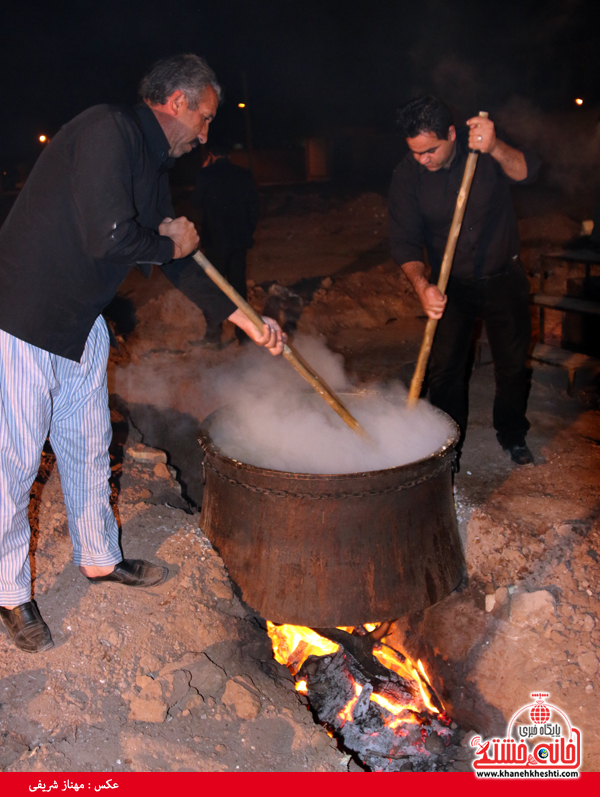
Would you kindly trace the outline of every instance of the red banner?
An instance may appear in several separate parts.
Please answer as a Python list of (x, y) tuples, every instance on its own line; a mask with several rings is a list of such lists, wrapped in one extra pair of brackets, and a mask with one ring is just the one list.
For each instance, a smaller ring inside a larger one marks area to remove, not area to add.
[[(512, 797), (517, 793), (542, 794), (546, 797), (557, 795), (598, 793), (600, 789), (600, 773), (583, 773), (575, 778), (542, 778), (533, 783), (534, 778), (505, 778), (481, 779), (470, 773), (192, 773), (188, 772), (174, 773), (0, 773), (0, 795), (8, 797), (24, 797), (31, 794), (68, 793), (82, 793), (81, 797), (89, 797), (93, 794), (114, 794), (119, 797), (193, 797), (213, 792), (220, 797), (245, 795), (253, 797), (254, 789), (264, 797), (275, 789), (295, 795), (307, 789), (330, 793), (343, 789), (344, 797), (367, 797), (373, 788), (391, 787), (395, 794), (414, 789), (423, 790), (440, 789), (444, 797), (456, 794), (467, 797), (472, 794), (499, 795), (506, 796), (508, 786)], [(364, 779), (365, 774), (369, 779), (368, 785)]]

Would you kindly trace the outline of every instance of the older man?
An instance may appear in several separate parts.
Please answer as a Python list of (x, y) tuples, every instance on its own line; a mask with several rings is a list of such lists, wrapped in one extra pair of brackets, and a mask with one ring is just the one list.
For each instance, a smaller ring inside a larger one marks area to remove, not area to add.
[[(467, 120), (467, 128), (457, 132), (447, 106), (435, 97), (420, 97), (400, 110), (399, 120), (410, 151), (394, 172), (389, 198), (391, 253), (411, 282), (429, 318), (439, 319), (429, 369), (430, 401), (450, 415), (461, 428), (461, 444), (466, 430), (468, 411), (468, 355), (475, 322), (480, 318), (485, 324), (494, 362), (496, 385), (493, 419), (498, 441), (515, 463), (523, 465), (534, 461), (525, 439), (529, 426), (526, 416), (528, 377), (526, 362), (531, 333), (528, 298), (529, 284), (519, 258), (519, 239), (516, 219), (510, 195), (510, 184), (534, 181), (540, 163), (534, 155), (519, 150), (498, 138), (493, 121), (479, 116)], [(480, 155), (457, 245), (446, 297), (441, 295), (436, 284), (469, 149), (479, 150)], [(424, 260), (424, 247), (432, 270), (428, 278)]]
[(162, 267), (167, 277), (217, 323), (227, 317), (241, 328), (258, 344), (279, 355), (283, 346), (281, 329), (269, 318), (263, 336), (209, 280), (189, 256), (199, 244), (195, 226), (184, 217), (174, 218), (166, 172), (176, 159), (205, 141), (222, 92), (212, 70), (196, 55), (181, 55), (159, 62), (140, 83), (141, 104), (132, 109), (106, 105), (90, 108), (59, 130), (38, 161), (0, 232), (0, 618), (16, 646), (33, 653), (53, 647), (52, 637), (30, 593), (28, 498), (47, 435), (56, 456), (66, 505), (75, 563), (91, 582), (110, 581), (136, 587), (152, 586), (165, 581), (167, 570), (142, 560), (124, 559), (119, 546), (117, 525), (109, 503), (109, 447), (111, 432), (106, 373), (109, 341), (101, 313), (135, 264), (149, 275), (153, 263)]

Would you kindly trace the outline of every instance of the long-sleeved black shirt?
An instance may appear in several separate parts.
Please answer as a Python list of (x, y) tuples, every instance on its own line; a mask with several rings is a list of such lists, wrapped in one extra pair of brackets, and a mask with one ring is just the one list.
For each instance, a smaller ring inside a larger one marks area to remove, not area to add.
[(257, 187), (250, 171), (235, 164), (225, 157), (219, 157), (212, 163), (201, 170), (197, 177), (195, 189), (192, 195), (192, 203), (202, 209), (202, 222), (201, 239), (203, 247), (222, 250), (247, 249), (252, 246), (254, 232), (258, 221), (259, 211), (259, 197)]
[(145, 104), (132, 108), (102, 105), (88, 109), (63, 127), (43, 151), (0, 232), (0, 329), (39, 348), (78, 362), (92, 326), (132, 267), (138, 264), (149, 273), (151, 264), (161, 265), (166, 276), (203, 310), (211, 320), (221, 321), (235, 310), (235, 306), (208, 278), (190, 257), (172, 261), (174, 246), (170, 238), (157, 234), (163, 218), (174, 215), (169, 189), (167, 169), (172, 165), (168, 141), (152, 111)]
[[(417, 162), (412, 153), (408, 153), (395, 170), (389, 195), (390, 244), (393, 258), (400, 265), (413, 261), (423, 261), (423, 246), (426, 247), (431, 270), (430, 282), (437, 282), (445, 248), (464, 171), (467, 156), (468, 129), (458, 131), (455, 154), (450, 166), (431, 173)], [(524, 151), (527, 167), (527, 178), (522, 181), (514, 181), (505, 174), (497, 161), (488, 154), (480, 154), (472, 184), (452, 266), (452, 276), (460, 278), (476, 278), (502, 273), (519, 251), (519, 238), (516, 218), (510, 194), (510, 184), (526, 184), (536, 179), (540, 164), (536, 156)]]

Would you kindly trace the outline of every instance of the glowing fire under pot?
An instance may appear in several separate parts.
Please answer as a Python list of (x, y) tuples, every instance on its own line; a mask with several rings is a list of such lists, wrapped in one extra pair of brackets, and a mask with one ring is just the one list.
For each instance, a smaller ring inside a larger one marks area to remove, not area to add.
[(400, 467), (370, 472), (329, 475), (282, 472), (256, 467), (229, 458), (211, 441), (210, 430), (220, 414), (232, 411), (225, 406), (203, 421), (199, 439), (204, 451), (205, 494), (202, 506), (201, 527), (218, 550), (246, 603), (272, 622), (319, 628), (351, 626), (397, 618), (433, 605), (454, 590), (463, 578), (465, 567), (454, 508), (451, 469), (459, 429), (446, 415), (451, 432), (446, 442), (428, 457)]
[(266, 622), (276, 661), (286, 665), (295, 677), (297, 691), (308, 696), (311, 707), (319, 719), (342, 739), (346, 748), (356, 753), (370, 769), (396, 771), (407, 768), (428, 771), (445, 768), (441, 751), (451, 760), (454, 735), (450, 727), (451, 722), (433, 688), (421, 660), (416, 663), (384, 643), (389, 623), (321, 630), (289, 625), (278, 625)]

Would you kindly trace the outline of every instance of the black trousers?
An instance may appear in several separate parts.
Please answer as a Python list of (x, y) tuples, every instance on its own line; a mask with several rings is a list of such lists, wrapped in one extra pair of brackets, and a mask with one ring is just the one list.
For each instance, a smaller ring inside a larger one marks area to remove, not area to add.
[[(221, 273), (243, 298), (247, 300), (246, 265), (247, 248), (228, 250), (206, 248), (205, 253), (207, 258), (217, 270)], [(206, 340), (219, 340), (221, 335), (221, 324), (207, 328)], [(240, 341), (246, 338), (245, 333), (236, 326), (236, 335)]]
[(449, 414), (461, 428), (461, 446), (466, 431), (468, 415), (468, 384), (472, 360), (470, 353), (473, 332), (476, 323), (480, 318), (485, 326), (493, 358), (496, 388), (493, 412), (493, 421), (498, 440), (502, 446), (511, 446), (523, 440), (530, 426), (525, 415), (530, 384), (530, 373), (526, 365), (531, 335), (531, 323), (529, 311), (529, 284), (521, 264), (518, 260), (506, 272), (492, 277), (464, 280), (450, 278), (447, 291), (448, 303), (442, 319), (438, 322), (429, 368), (429, 386), (431, 403)]

